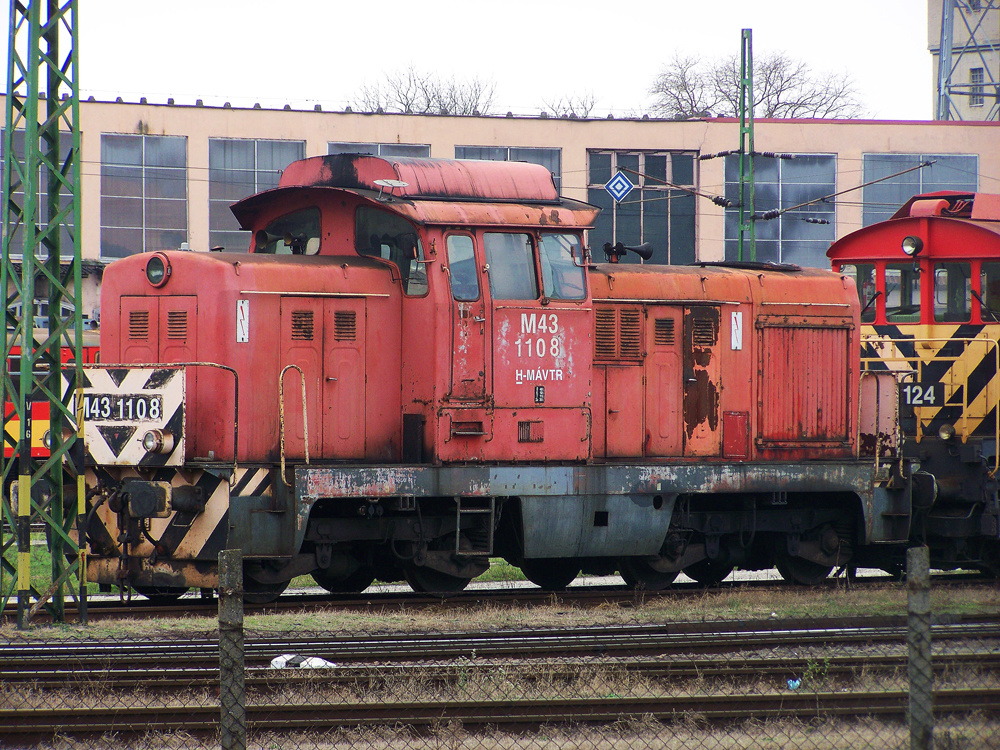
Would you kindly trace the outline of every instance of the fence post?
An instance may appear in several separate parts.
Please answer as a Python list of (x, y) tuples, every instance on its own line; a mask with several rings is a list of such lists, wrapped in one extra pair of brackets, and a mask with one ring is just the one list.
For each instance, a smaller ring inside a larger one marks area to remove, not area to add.
[(930, 585), (929, 570), (929, 549), (925, 546), (907, 549), (908, 626), (908, 667), (909, 689), (908, 719), (910, 731), (911, 750), (933, 750), (933, 675), (931, 661)]
[(220, 551), (219, 558), (219, 625), (220, 671), (221, 743), (222, 750), (245, 750), (247, 742), (245, 699), (243, 608), (243, 576), (242, 553), (240, 549)]

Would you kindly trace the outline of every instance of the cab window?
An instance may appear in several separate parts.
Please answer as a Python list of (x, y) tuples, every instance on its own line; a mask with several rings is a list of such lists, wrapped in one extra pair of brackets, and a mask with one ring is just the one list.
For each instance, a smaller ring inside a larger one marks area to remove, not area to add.
[(320, 248), (320, 212), (318, 208), (308, 208), (281, 217), (271, 222), (265, 229), (257, 231), (254, 236), (254, 253), (277, 254), (314, 255), (318, 253)]
[(876, 314), (876, 280), (874, 264), (859, 263), (842, 265), (840, 269), (843, 274), (852, 277), (855, 281), (861, 308), (861, 323), (874, 323)]
[(949, 262), (934, 264), (934, 320), (938, 322), (965, 322), (970, 320), (971, 312), (971, 264), (967, 262)]
[(887, 322), (920, 322), (920, 274), (918, 269), (911, 263), (903, 264), (887, 264), (885, 272), (886, 316)]
[(485, 258), (489, 269), (490, 292), (495, 300), (526, 300), (538, 298), (538, 286), (535, 270), (533, 246), (529, 235), (522, 233), (484, 233)]
[(450, 235), (447, 239), (447, 248), (449, 267), (449, 275), (454, 299), (461, 301), (469, 301), (478, 299), (480, 295), (477, 269), (472, 238), (466, 235)]
[(407, 295), (421, 295), (427, 292), (427, 283), (422, 246), (416, 230), (409, 222), (397, 215), (368, 207), (362, 205), (356, 213), (355, 248), (359, 255), (378, 258), (392, 262), (399, 270), (404, 290)]
[(548, 298), (572, 300), (583, 299), (586, 295), (584, 269), (582, 265), (582, 249), (579, 237), (571, 234), (541, 233), (539, 245), (543, 287), (543, 296)]
[(1000, 262), (990, 261), (984, 261), (981, 265), (980, 279), (981, 299), (981, 320), (987, 323), (1000, 322)]

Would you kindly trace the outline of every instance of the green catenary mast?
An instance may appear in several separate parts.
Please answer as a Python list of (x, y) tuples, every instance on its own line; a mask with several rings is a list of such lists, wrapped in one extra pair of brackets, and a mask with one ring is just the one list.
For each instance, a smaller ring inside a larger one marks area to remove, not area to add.
[[(77, 433), (79, 421), (73, 412), (77, 388), (82, 383), (81, 346), (80, 140), (77, 36), (78, 32), (78, 0), (11, 0), (9, 35), (3, 181), (4, 220), (0, 286), (6, 293), (5, 367), (2, 382), (5, 416), (3, 471), (3, 561), (0, 565), (0, 601), (5, 607), (16, 592), (19, 628), (24, 628), (42, 607), (57, 621), (65, 620), (65, 593), (79, 597), (81, 619), (86, 622), (85, 557), (71, 533), (75, 522), (83, 540), (82, 440)], [(31, 569), (31, 530), (44, 528), (52, 564), (43, 571)], [(32, 404), (49, 407), (50, 422), (44, 435), (32, 435)], [(21, 353), (19, 370), (10, 373), (11, 354)], [(47, 301), (47, 316), (40, 310)]]

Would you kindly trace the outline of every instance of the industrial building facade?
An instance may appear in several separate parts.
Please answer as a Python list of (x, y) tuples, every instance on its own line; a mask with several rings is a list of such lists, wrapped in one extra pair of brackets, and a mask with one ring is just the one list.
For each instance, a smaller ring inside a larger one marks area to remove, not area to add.
[[(737, 204), (739, 123), (731, 119), (668, 120), (378, 114), (89, 101), (81, 103), (83, 210), (81, 232), (84, 260), (95, 267), (133, 253), (172, 248), (246, 250), (251, 240), (228, 211), (231, 202), (276, 185), (282, 169), (294, 159), (344, 151), (394, 156), (531, 161), (547, 166), (564, 196), (593, 203), (603, 210), (588, 240), (598, 260), (604, 243), (653, 244), (655, 263), (680, 263), (738, 257), (738, 210), (718, 204)], [(755, 223), (757, 260), (826, 267), (825, 250), (834, 239), (886, 217), (915, 192), (943, 189), (1000, 192), (1000, 122), (916, 122), (844, 120), (765, 120), (756, 122), (754, 160), (755, 211), (778, 215)], [(92, 313), (99, 287), (99, 272), (87, 275), (84, 315)], [(605, 186), (620, 173), (633, 187), (617, 201)]]

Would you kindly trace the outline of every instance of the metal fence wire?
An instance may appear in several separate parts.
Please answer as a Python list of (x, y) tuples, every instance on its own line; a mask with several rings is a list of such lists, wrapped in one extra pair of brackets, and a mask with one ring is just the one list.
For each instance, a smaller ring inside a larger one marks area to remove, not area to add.
[(932, 747), (942, 750), (1000, 748), (1000, 619), (994, 615), (938, 616), (922, 608), (920, 584), (911, 579), (908, 585), (911, 616), (738, 620), (722, 618), (658, 623), (638, 618), (629, 625), (421, 632), (366, 629), (360, 616), (355, 627), (337, 633), (308, 627), (308, 612), (283, 631), (262, 624), (266, 618), (243, 621), (240, 580), (226, 577), (220, 590), (220, 629), (95, 637), (88, 631), (0, 631), (0, 748), (254, 748), (484, 749), (549, 748), (580, 750), (640, 748), (899, 749)]

